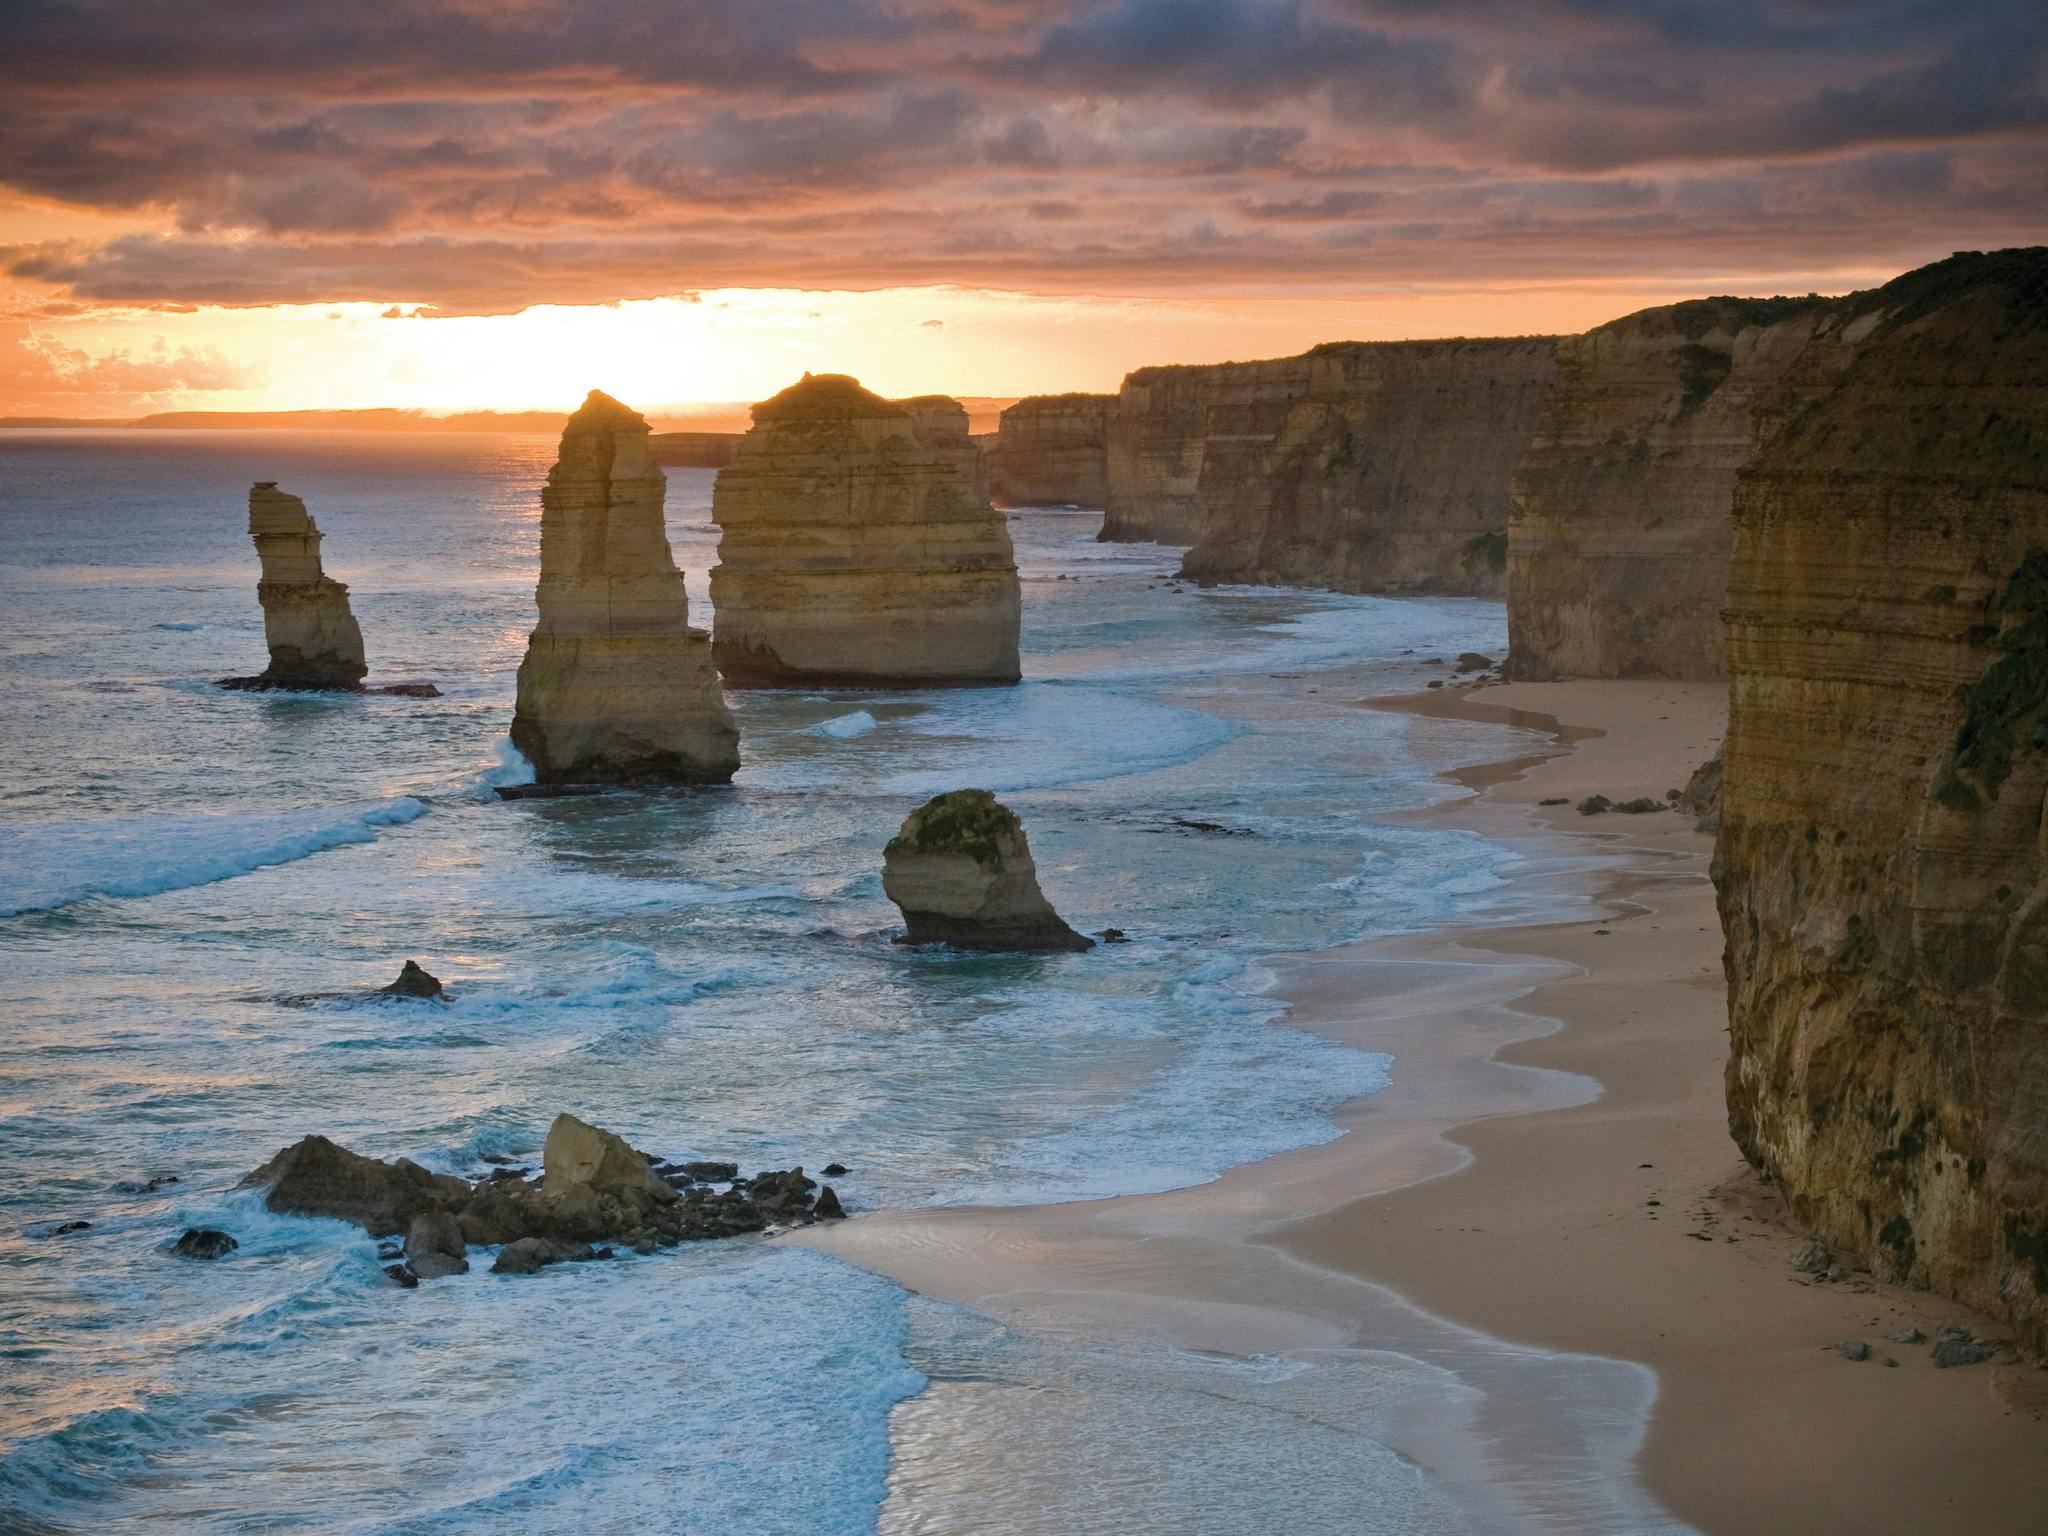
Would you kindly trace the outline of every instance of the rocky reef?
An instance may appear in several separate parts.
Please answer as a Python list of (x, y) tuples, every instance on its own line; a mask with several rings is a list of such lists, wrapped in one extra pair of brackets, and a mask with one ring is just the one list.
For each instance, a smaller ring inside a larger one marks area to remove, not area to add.
[(982, 951), (1077, 951), (1092, 948), (1092, 941), (1069, 928), (1042, 894), (1021, 822), (986, 790), (964, 789), (937, 796), (909, 816), (885, 849), (884, 891), (904, 914), (906, 944), (939, 943)]
[(1070, 393), (1023, 398), (1005, 409), (999, 417), (998, 432), (988, 456), (992, 500), (1000, 507), (1108, 507), (1108, 431), (1116, 396), (1098, 394)]
[(1737, 482), (1727, 626), (1731, 705), (1714, 872), (1725, 935), (1732, 1045), (1726, 1080), (1731, 1131), (1746, 1156), (1781, 1186), (1797, 1219), (1883, 1274), (2009, 1318), (2024, 1351), (2048, 1350), (2048, 557), (2048, 248), (1958, 256), (1842, 302), (1765, 409), (1774, 430)]
[(1520, 679), (1651, 676), (1707, 680), (1725, 675), (1720, 611), (1725, 597), (1736, 475), (1759, 441), (1764, 404), (1821, 328), (1842, 324), (1829, 300), (1709, 298), (1639, 312), (1558, 343), (1556, 380), (1514, 478), (1507, 546), (1510, 646), (1507, 675)]
[(649, 426), (638, 413), (595, 390), (567, 423), (542, 498), (539, 619), (518, 672), (512, 742), (533, 764), (538, 784), (695, 784), (728, 782), (738, 767), (738, 733), (714, 672), (707, 635), (689, 625), (685, 588), (662, 523), (666, 478), (648, 453)]
[(258, 591), (270, 661), (263, 674), (221, 680), (225, 687), (256, 690), (359, 690), (367, 670), (362, 634), (349, 606), (347, 586), (324, 575), (320, 552), (322, 536), (300, 497), (281, 491), (275, 482), (257, 482), (248, 494), (249, 528), (261, 565)]
[(306, 1136), (248, 1175), (242, 1186), (265, 1188), (265, 1207), (276, 1213), (332, 1218), (358, 1225), (372, 1237), (403, 1237), (405, 1264), (387, 1272), (404, 1284), (468, 1271), (468, 1246), (500, 1247), (495, 1273), (531, 1273), (554, 1262), (611, 1257), (604, 1245), (623, 1244), (643, 1253), (689, 1241), (722, 1238), (844, 1214), (834, 1191), (806, 1177), (801, 1168), (740, 1178), (734, 1164), (661, 1163), (617, 1136), (565, 1113), (555, 1117), (544, 1142), (541, 1178), (529, 1179), (526, 1170), (502, 1168), (477, 1181), (432, 1172), (404, 1157), (385, 1162), (361, 1156), (321, 1136)]
[(1501, 595), (1506, 585), (1506, 543), (1511, 481), (1553, 377), (1554, 343), (1540, 339), (1335, 344), (1316, 348), (1304, 358), (1220, 382), (1210, 410), (1196, 495), (1194, 540), (1180, 573), (1195, 580), (1306, 585), (1354, 592)]
[(979, 686), (1017, 682), (1020, 598), (1014, 553), (1004, 518), (986, 500), (980, 458), (963, 408), (945, 396), (888, 402), (841, 375), (810, 375), (753, 410), (754, 423), (714, 487), (712, 516), (720, 529), (720, 561), (711, 573), (716, 663), (729, 684), (741, 687), (894, 686)]
[(1305, 357), (1212, 365), (1175, 365), (1141, 368), (1125, 377), (1108, 428), (1107, 507), (1100, 540), (1191, 545), (1197, 535), (1199, 492), (1213, 452), (1219, 463), (1261, 453), (1272, 442), (1288, 409), (1306, 387), (1309, 363)]

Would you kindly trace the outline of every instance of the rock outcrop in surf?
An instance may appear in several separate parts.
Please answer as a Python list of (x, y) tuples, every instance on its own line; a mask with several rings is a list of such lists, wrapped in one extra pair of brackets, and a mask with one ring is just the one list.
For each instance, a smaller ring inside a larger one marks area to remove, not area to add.
[(257, 482), (248, 495), (249, 530), (260, 561), (258, 596), (263, 613), (269, 664), (261, 675), (223, 679), (222, 686), (250, 690), (359, 691), (367, 671), (362, 633), (350, 607), (347, 586), (324, 575), (320, 552), (322, 536), (300, 497), (281, 491), (276, 482)]
[(501, 1246), (496, 1273), (530, 1273), (551, 1263), (612, 1256), (605, 1244), (624, 1244), (638, 1252), (844, 1215), (836, 1194), (793, 1168), (738, 1178), (735, 1165), (661, 1163), (614, 1135), (566, 1113), (557, 1115), (544, 1142), (541, 1178), (527, 1178), (528, 1170), (499, 1169), (476, 1181), (430, 1171), (404, 1157), (385, 1162), (361, 1156), (320, 1135), (306, 1136), (245, 1177), (241, 1186), (265, 1188), (265, 1207), (276, 1213), (337, 1219), (357, 1225), (374, 1237), (403, 1237), (410, 1268), (392, 1277), (403, 1283), (467, 1271), (466, 1246)]
[(894, 686), (981, 686), (1017, 682), (1020, 598), (1014, 553), (1004, 519), (989, 503), (964, 409), (946, 397), (885, 401), (842, 374), (810, 376), (753, 409), (754, 424), (715, 483), (712, 515), (720, 530), (720, 563), (711, 571), (715, 659), (727, 683), (741, 687)]
[(937, 796), (909, 816), (885, 849), (884, 891), (903, 913), (906, 929), (901, 943), (939, 943), (983, 951), (1079, 951), (1094, 947), (1092, 941), (1067, 926), (1040, 891), (1034, 863), (1019, 819), (985, 790), (964, 789)]
[(727, 783), (739, 765), (738, 732), (713, 668), (708, 636), (689, 625), (686, 590), (666, 537), (663, 520), (666, 478), (648, 451), (649, 426), (637, 412), (595, 390), (567, 423), (542, 498), (539, 617), (519, 670), (512, 741), (533, 765), (538, 785)]

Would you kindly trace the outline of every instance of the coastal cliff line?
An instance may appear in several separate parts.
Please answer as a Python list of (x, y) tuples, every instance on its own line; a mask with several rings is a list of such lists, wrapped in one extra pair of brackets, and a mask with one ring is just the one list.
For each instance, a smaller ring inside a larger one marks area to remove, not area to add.
[(2048, 1350), (2048, 718), (2048, 248), (1961, 255), (1840, 302), (1764, 409), (1775, 423), (1767, 444), (1737, 480), (1727, 624), (1731, 706), (1715, 878), (1725, 938), (1731, 1034), (1727, 1084), (1730, 1130), (1746, 1156), (1781, 1186), (1797, 1219), (1886, 1278), (1933, 1289), (2009, 1319), (2026, 1353)]
[(992, 500), (1000, 507), (1055, 507), (1108, 508), (1108, 435), (1115, 395), (1073, 393), (1023, 398), (1003, 410), (987, 456)]

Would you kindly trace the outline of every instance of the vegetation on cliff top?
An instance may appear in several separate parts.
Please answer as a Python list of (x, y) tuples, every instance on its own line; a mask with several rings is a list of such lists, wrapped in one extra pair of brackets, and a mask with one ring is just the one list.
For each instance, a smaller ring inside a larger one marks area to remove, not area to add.
[(961, 789), (937, 796), (913, 813), (885, 848), (885, 854), (964, 854), (986, 869), (994, 869), (1000, 866), (1004, 841), (1021, 839), (1021, 826), (1015, 814), (1002, 806), (988, 790)]

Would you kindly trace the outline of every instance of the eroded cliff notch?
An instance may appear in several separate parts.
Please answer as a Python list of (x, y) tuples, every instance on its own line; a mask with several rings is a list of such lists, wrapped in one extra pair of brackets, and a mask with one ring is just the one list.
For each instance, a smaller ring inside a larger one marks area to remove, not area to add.
[(810, 375), (753, 410), (754, 424), (715, 483), (712, 515), (720, 530), (720, 562), (711, 572), (715, 660), (728, 683), (742, 687), (893, 686), (977, 686), (1017, 682), (1020, 596), (1013, 548), (1003, 516), (990, 505), (964, 408), (943, 396), (888, 402), (841, 375)]
[(224, 686), (249, 689), (358, 691), (367, 672), (362, 634), (349, 606), (347, 586), (323, 574), (320, 549), (323, 537), (300, 497), (281, 491), (275, 482), (258, 482), (251, 489), (248, 502), (249, 528), (261, 565), (257, 596), (263, 611), (269, 665), (261, 675), (223, 680)]
[(1732, 703), (1714, 872), (1725, 934), (1731, 1021), (1727, 1090), (1731, 1130), (1747, 1157), (1778, 1180), (1799, 1220), (1892, 1278), (1938, 1290), (2010, 1319), (2025, 1350), (2048, 1349), (2048, 737), (2048, 248), (1956, 257), (1849, 300), (1767, 406), (1783, 423), (1736, 487), (1728, 640)]
[(595, 390), (566, 425), (542, 498), (539, 619), (518, 672), (516, 709), (511, 735), (543, 784), (714, 784), (730, 780), (738, 765), (738, 734), (712, 665), (708, 636), (688, 624), (687, 596), (663, 527), (666, 476), (649, 455), (648, 425), (638, 413)]

